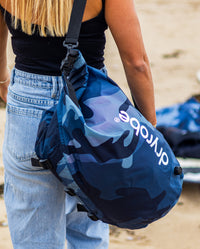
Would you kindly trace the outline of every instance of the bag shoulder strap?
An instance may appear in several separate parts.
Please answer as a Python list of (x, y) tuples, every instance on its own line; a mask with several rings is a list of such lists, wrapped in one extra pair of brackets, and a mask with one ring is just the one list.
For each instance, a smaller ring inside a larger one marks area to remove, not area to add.
[(69, 79), (69, 75), (72, 68), (76, 59), (78, 54), (76, 53), (78, 52), (73, 49), (74, 48), (78, 47), (78, 41), (83, 15), (86, 3), (86, 0), (74, 0), (73, 6), (72, 10), (69, 24), (68, 31), (65, 37), (65, 39), (63, 43), (63, 46), (67, 48), (67, 53), (65, 59), (61, 62), (61, 66), (60, 68), (62, 72), (62, 74), (66, 83), (66, 87), (64, 84), (64, 87), (65, 91), (75, 104), (79, 107), (78, 99), (77, 99), (75, 91)]
[(81, 25), (83, 16), (86, 3), (86, 0), (74, 0), (73, 6), (72, 10), (69, 24), (68, 31), (65, 38), (64, 45), (65, 47), (72, 45), (70, 46), (77, 47), (78, 45), (78, 40), (80, 32)]

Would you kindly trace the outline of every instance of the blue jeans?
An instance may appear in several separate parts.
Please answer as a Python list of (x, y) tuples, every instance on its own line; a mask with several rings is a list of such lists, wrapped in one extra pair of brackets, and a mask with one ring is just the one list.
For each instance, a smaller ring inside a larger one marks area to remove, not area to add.
[(61, 249), (65, 248), (65, 238), (67, 238), (67, 243), (68, 249), (108, 249), (109, 233), (108, 225), (100, 221), (93, 221), (88, 218), (86, 212), (78, 212), (76, 208), (76, 199), (65, 194), (63, 186), (54, 176), (51, 172), (39, 167), (32, 167), (30, 159), (36, 156), (34, 150), (34, 145), (37, 133), (38, 125), (43, 111), (50, 108), (57, 103), (63, 86), (62, 77), (40, 75), (28, 73), (15, 69), (12, 72), (11, 82), (9, 88), (7, 108), (7, 117), (3, 150), (3, 156), (5, 171), (5, 190), (4, 195), (11, 237), (14, 249)]

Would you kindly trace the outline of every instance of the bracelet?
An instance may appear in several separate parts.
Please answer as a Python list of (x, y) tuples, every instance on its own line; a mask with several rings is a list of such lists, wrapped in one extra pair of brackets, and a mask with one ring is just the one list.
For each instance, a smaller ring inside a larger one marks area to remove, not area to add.
[(3, 81), (0, 81), (0, 84), (3, 84), (7, 82), (10, 78), (10, 77), (5, 80)]
[[(0, 84), (3, 84), (7, 82), (10, 78), (10, 75), (6, 80), (2, 81), (0, 81)], [(8, 67), (7, 69), (9, 70), (9, 74), (10, 72), (10, 71)]]

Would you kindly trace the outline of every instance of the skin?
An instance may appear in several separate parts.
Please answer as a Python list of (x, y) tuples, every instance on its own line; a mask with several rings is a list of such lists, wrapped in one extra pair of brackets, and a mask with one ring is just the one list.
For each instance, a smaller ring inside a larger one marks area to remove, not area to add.
[(7, 57), (6, 50), (7, 46), (8, 30), (3, 18), (2, 14), (0, 14), (0, 81), (4, 81), (7, 80), (4, 84), (0, 84), (0, 96), (2, 99), (2, 100), (6, 102), (7, 100), (7, 95), (8, 87), (10, 80), (10, 75), (9, 71), (7, 67)]
[[(140, 26), (136, 12), (134, 2), (134, 0), (106, 0), (105, 11), (105, 15), (106, 21), (117, 45), (124, 68), (127, 80), (133, 97), (140, 111), (145, 117), (149, 121), (155, 126), (156, 124), (156, 119), (154, 95), (154, 91), (153, 82), (148, 59), (145, 49), (142, 37)], [(8, 78), (9, 74), (7, 67), (6, 48), (8, 32), (7, 27), (4, 21), (1, 12), (0, 15), (0, 82)], [(102, 5), (102, 0), (87, 0), (86, 8), (84, 13), (83, 20), (84, 21), (88, 20), (96, 16), (101, 11)], [(0, 85), (0, 97), (6, 102), (7, 89), (9, 82)], [(7, 10), (10, 12), (9, 0), (7, 0)], [(5, 0), (0, 0), (1, 5), (5, 6)]]

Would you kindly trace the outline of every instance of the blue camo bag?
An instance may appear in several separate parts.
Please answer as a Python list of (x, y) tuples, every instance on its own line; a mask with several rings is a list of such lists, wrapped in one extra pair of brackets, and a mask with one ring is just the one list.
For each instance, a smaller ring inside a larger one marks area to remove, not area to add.
[(183, 173), (180, 166), (168, 144), (161, 133), (152, 126), (132, 104), (117, 84), (99, 70), (88, 66), (78, 50), (71, 49), (62, 65), (65, 84), (58, 104), (50, 110), (44, 112), (38, 131), (38, 135), (35, 148), (41, 166), (52, 171), (55, 176), (64, 184), (67, 193), (78, 199), (78, 210), (88, 212), (88, 216), (94, 220), (99, 219), (106, 223), (112, 224), (122, 228), (135, 229), (142, 228), (154, 221), (166, 215), (177, 202), (182, 190)]

